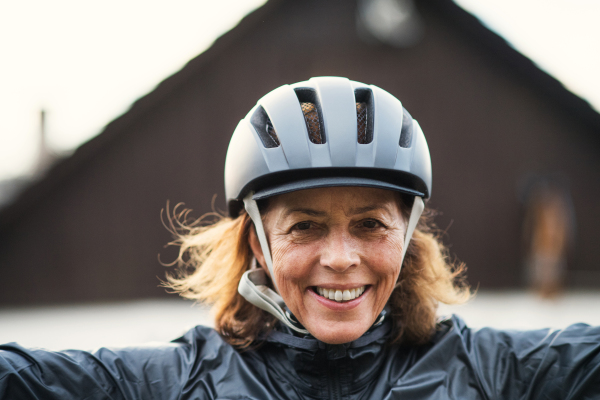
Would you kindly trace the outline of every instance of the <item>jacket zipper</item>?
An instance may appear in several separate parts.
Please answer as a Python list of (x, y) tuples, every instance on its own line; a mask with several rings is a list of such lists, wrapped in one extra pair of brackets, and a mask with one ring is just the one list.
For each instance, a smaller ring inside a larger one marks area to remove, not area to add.
[(341, 381), (340, 373), (341, 375), (340, 366), (338, 360), (329, 360), (328, 363), (329, 378), (328, 381), (329, 392), (330, 396), (329, 395), (330, 400), (342, 400)]

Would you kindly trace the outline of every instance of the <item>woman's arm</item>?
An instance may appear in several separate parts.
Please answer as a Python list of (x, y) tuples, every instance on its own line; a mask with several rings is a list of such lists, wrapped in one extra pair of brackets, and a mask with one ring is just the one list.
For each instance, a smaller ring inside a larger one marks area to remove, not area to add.
[(78, 399), (178, 399), (188, 377), (190, 344), (181, 340), (177, 343), (114, 350), (102, 348), (93, 353), (77, 350), (71, 350), (60, 352), (52, 352), (39, 349), (26, 349), (14, 343), (0, 346), (0, 399), (55, 399), (59, 400)]
[(470, 356), (480, 375), (482, 385), (486, 386), (487, 392), (506, 399), (600, 399), (600, 327), (593, 327), (583, 324), (576, 324), (562, 330), (510, 331), (500, 331), (492, 329), (483, 329), (470, 333), (467, 345)]

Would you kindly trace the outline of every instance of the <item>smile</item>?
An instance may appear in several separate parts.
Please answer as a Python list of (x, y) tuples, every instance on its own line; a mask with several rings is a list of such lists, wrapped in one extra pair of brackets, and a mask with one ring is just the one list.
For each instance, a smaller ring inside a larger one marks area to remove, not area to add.
[(365, 285), (360, 287), (344, 290), (334, 289), (330, 289), (319, 287), (315, 287), (315, 292), (321, 296), (328, 299), (333, 300), (337, 302), (349, 301), (361, 296), (365, 290)]

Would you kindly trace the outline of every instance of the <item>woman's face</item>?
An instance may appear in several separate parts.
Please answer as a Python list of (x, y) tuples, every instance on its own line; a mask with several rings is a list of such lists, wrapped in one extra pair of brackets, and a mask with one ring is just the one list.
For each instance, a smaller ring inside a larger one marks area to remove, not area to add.
[[(286, 304), (302, 325), (316, 338), (330, 344), (346, 343), (357, 339), (370, 328), (384, 307), (393, 290), (400, 271), (400, 262), (404, 241), (406, 226), (400, 207), (400, 195), (394, 192), (380, 189), (352, 187), (334, 187), (304, 190), (272, 197), (263, 220), (272, 255), (275, 280), (280, 293)], [(264, 258), (256, 236), (253, 231), (249, 241), (259, 263), (265, 267)]]

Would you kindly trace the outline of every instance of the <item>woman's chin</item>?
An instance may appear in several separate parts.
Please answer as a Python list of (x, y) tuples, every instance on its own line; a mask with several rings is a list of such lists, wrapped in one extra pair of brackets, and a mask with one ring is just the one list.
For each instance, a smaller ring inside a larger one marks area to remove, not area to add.
[(354, 300), (340, 303), (324, 299), (313, 291), (307, 290), (304, 294), (304, 307), (297, 315), (303, 326), (317, 339), (328, 344), (339, 344), (348, 343), (358, 339), (371, 327), (378, 314), (372, 300), (372, 287), (369, 287), (362, 296)]
[(307, 327), (310, 333), (317, 339), (328, 344), (339, 344), (348, 343), (358, 339), (368, 330), (369, 326), (362, 327), (354, 322), (325, 322), (322, 324), (318, 324), (321, 326), (313, 327)]

